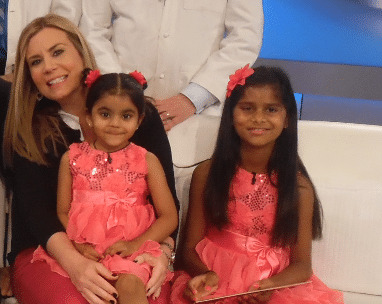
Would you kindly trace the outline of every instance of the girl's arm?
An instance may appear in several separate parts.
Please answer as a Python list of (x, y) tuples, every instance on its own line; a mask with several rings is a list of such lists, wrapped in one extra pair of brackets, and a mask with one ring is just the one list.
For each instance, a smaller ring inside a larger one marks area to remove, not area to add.
[(193, 276), (202, 274), (210, 270), (206, 266), (200, 259), (195, 249), (196, 245), (200, 242), (205, 235), (206, 229), (206, 220), (204, 210), (204, 200), (203, 195), (210, 167), (210, 161), (206, 161), (197, 166), (193, 173), (190, 187), (189, 204), (185, 228), (185, 239), (181, 251), (182, 260), (180, 261), (181, 267), (185, 270), (192, 276)]
[[(145, 116), (140, 126), (131, 139), (131, 142), (144, 148), (155, 155), (159, 160), (164, 170), (167, 182), (176, 204), (178, 210), (179, 208), (179, 202), (176, 195), (174, 174), (171, 150), (170, 144), (160, 116), (157, 110), (153, 104), (147, 101), (146, 106), (146, 111)], [(176, 230), (172, 235), (173, 240), (177, 238)]]
[[(65, 228), (66, 230), (68, 223), (69, 218), (69, 214), (72, 198), (72, 175), (70, 170), (69, 155), (68, 151), (64, 153), (61, 159), (58, 175), (57, 198), (57, 214), (59, 219)], [(75, 248), (83, 255), (87, 258), (96, 261), (97, 261), (104, 257), (94, 249), (94, 246), (88, 243), (78, 243), (73, 241)]]
[(152, 152), (147, 152), (146, 157), (148, 168), (148, 176), (147, 180), (149, 189), (157, 215), (157, 219), (151, 227), (143, 234), (136, 239), (142, 244), (145, 240), (152, 240), (160, 242), (164, 241), (177, 227), (178, 223), (178, 216), (173, 197), (167, 183), (164, 171), (157, 157)]
[(57, 198), (57, 214), (59, 219), (65, 228), (66, 230), (68, 223), (68, 216), (70, 208), (70, 204), (72, 199), (72, 176), (70, 171), (69, 158), (69, 152), (64, 153), (61, 159), (58, 175)]
[(199, 165), (194, 171), (191, 182), (190, 193), (190, 199), (186, 223), (186, 238), (184, 244), (181, 249), (181, 254), (182, 258), (181, 265), (193, 278), (188, 283), (184, 293), (186, 297), (194, 301), (202, 298), (214, 292), (218, 288), (219, 276), (214, 272), (209, 270), (205, 264), (201, 260), (196, 250), (196, 246), (203, 238), (205, 236), (207, 225), (204, 208), (204, 191), (210, 167), (210, 161), (206, 161)]
[(161, 165), (158, 159), (154, 154), (147, 152), (146, 154), (146, 158), (148, 169), (148, 175), (147, 179), (148, 185), (153, 202), (156, 211), (157, 219), (149, 229), (141, 235), (131, 241), (121, 241), (117, 242), (108, 248), (105, 252), (105, 254), (120, 254), (122, 257), (127, 256), (138, 250), (141, 245), (147, 240), (151, 240), (161, 242), (165, 240), (176, 228), (178, 224), (178, 216), (173, 197), (167, 184), (165, 175)]

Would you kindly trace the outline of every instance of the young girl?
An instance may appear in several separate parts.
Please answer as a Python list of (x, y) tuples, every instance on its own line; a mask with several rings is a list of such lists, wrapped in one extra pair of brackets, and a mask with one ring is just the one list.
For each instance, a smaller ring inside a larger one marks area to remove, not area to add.
[(277, 68), (259, 67), (254, 70), (247, 66), (231, 75), (216, 145), (212, 159), (199, 165), (193, 175), (190, 192), (190, 204), (187, 222), (187, 230), (182, 265), (187, 272), (176, 273), (171, 298), (172, 303), (176, 304), (256, 290), (311, 281), (304, 285), (221, 300), (217, 303), (254, 303), (265, 302), (274, 304), (297, 303), (343, 303), (342, 294), (327, 287), (311, 273), (311, 250), (312, 240), (321, 236), (321, 208), (312, 183), (297, 153), (297, 113), (296, 104), (290, 82), (284, 72)]
[[(95, 140), (91, 143), (85, 142), (72, 144), (62, 158), (59, 171), (57, 213), (69, 236), (79, 251), (87, 258), (100, 261), (118, 277), (115, 284), (118, 294), (118, 303), (148, 303), (145, 286), (151, 276), (151, 267), (147, 264), (137, 264), (136, 256), (146, 252), (157, 257), (162, 254), (159, 243), (166, 239), (177, 227), (177, 211), (162, 168), (159, 161), (154, 155), (143, 148), (131, 143), (130, 139), (138, 128), (143, 118), (145, 100), (143, 89), (146, 84), (144, 77), (138, 71), (128, 74), (107, 74), (100, 76), (98, 71), (91, 71), (85, 81), (90, 86), (86, 102), (88, 113), (86, 119), (95, 136)], [(33, 261), (46, 260), (55, 272), (68, 276), (63, 269), (40, 248), (35, 252)], [(168, 272), (166, 280), (171, 280), (172, 273)]]

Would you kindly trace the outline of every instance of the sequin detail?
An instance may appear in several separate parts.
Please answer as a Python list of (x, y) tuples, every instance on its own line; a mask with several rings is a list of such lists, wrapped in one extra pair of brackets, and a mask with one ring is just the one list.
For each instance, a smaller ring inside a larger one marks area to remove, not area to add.
[[(274, 218), (276, 211), (277, 197), (277, 188), (272, 184), (271, 180), (267, 174), (256, 174), (255, 182), (253, 185), (252, 182), (253, 174), (241, 168), (239, 168), (233, 180), (228, 207), (228, 211), (230, 220), (229, 230), (234, 231), (243, 235), (254, 237), (258, 237), (262, 235), (269, 235), (272, 230)], [(272, 180), (275, 182), (276, 176), (272, 176)]]

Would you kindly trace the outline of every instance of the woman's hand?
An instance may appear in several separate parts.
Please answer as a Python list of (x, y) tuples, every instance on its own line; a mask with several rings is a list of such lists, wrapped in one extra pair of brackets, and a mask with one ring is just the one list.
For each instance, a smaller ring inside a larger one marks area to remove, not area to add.
[(214, 293), (218, 287), (219, 278), (217, 274), (213, 271), (209, 271), (201, 275), (196, 276), (189, 281), (185, 290), (184, 295), (191, 300), (194, 301), (202, 299), (209, 295)]
[(121, 256), (122, 257), (126, 257), (131, 255), (139, 249), (139, 245), (136, 242), (132, 241), (124, 241), (120, 240), (122, 241), (118, 241), (106, 249), (104, 253), (106, 255), (113, 255), (117, 254)]
[(99, 261), (101, 259), (105, 257), (101, 255), (95, 250), (95, 249), (93, 245), (86, 243), (77, 243), (73, 241), (73, 243), (75, 247), (83, 256), (87, 258), (95, 261)]
[(165, 281), (169, 263), (168, 259), (164, 253), (159, 257), (155, 257), (147, 253), (140, 254), (135, 260), (138, 264), (145, 262), (149, 264), (152, 268), (153, 266), (152, 275), (146, 286), (146, 292), (148, 297), (151, 296), (155, 299), (159, 297), (161, 291), (161, 287)]
[(107, 281), (114, 281), (118, 279), (118, 276), (114, 276), (105, 266), (95, 261), (83, 257), (75, 266), (68, 271), (71, 280), (77, 289), (90, 304), (117, 303), (116, 297), (118, 297), (117, 290)]
[(68, 274), (72, 282), (78, 290), (90, 304), (94, 304), (117, 303), (116, 299), (118, 295), (117, 291), (114, 286), (110, 283), (117, 280), (119, 276), (114, 276), (107, 268), (100, 263), (86, 258), (77, 251), (65, 232), (57, 232), (51, 236), (47, 243), (48, 252), (53, 256)]
[(1, 296), (8, 297), (12, 296), (13, 294), (11, 289), (10, 280), (10, 276), (9, 267), (2, 267), (4, 268), (0, 268), (0, 280)]

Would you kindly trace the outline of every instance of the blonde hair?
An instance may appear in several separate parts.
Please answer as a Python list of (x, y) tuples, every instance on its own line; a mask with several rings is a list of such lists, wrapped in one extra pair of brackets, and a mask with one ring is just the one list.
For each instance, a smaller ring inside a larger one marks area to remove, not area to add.
[(64, 31), (82, 57), (86, 68), (95, 69), (96, 65), (94, 56), (84, 37), (77, 27), (66, 18), (53, 14), (49, 14), (43, 17), (37, 18), (25, 27), (20, 36), (18, 43), (16, 56), (14, 76), (11, 89), (11, 94), (5, 124), (3, 150), (5, 166), (12, 167), (12, 160), (15, 152), (35, 163), (44, 165), (48, 165), (46, 154), (52, 149), (57, 156), (57, 143), (67, 145), (63, 134), (60, 129), (60, 120), (57, 113), (59, 107), (54, 108), (49, 112), (38, 111), (36, 108), (38, 95), (38, 91), (31, 77), (28, 65), (26, 59), (26, 52), (31, 38), (45, 28), (54, 28)]

